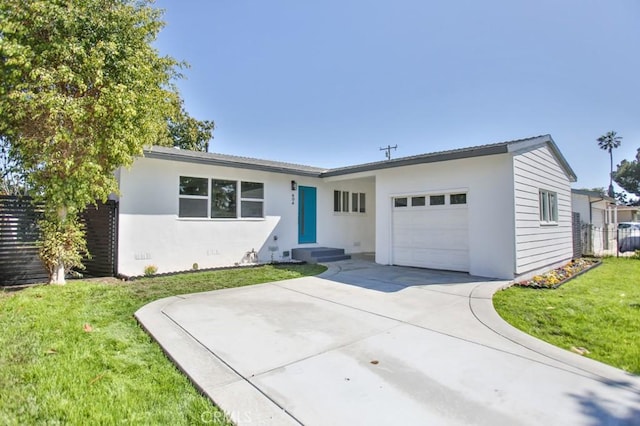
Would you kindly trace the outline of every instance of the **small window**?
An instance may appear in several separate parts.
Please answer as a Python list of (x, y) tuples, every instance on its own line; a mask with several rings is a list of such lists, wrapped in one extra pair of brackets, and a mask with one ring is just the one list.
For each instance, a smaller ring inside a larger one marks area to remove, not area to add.
[(237, 218), (237, 181), (211, 179), (211, 218)]
[(558, 217), (557, 197), (557, 193), (550, 191), (540, 190), (539, 195), (540, 221), (544, 223), (557, 223)]
[(343, 191), (342, 194), (342, 211), (345, 212), (349, 212), (349, 192), (347, 191)]
[(352, 211), (357, 213), (359, 210), (359, 194), (357, 193), (352, 193), (352, 204), (351, 202)]
[(179, 203), (179, 208), (178, 217), (208, 218), (207, 207), (208, 203), (208, 199), (180, 198)]
[(406, 197), (402, 197), (398, 198), (394, 198), (394, 206), (397, 207), (407, 207), (408, 203), (407, 204), (408, 200)]
[(411, 205), (414, 207), (418, 207), (427, 205), (426, 204), (426, 198), (423, 196), (420, 196), (416, 197), (412, 197), (411, 200)]
[(264, 199), (264, 183), (248, 182), (241, 182), (241, 197), (243, 198), (260, 199)]
[(341, 191), (335, 190), (334, 191), (334, 212), (340, 212), (341, 210)]
[(366, 201), (365, 193), (360, 193), (359, 196), (359, 212), (361, 213), (365, 213), (366, 211), (365, 207), (366, 203), (365, 201)]
[(264, 217), (264, 184), (255, 182), (241, 182), (241, 217), (246, 218), (260, 218)]
[(444, 205), (445, 203), (445, 196), (443, 195), (433, 195), (429, 197), (429, 203), (431, 206), (440, 205)]
[(467, 204), (467, 194), (463, 193), (459, 194), (450, 194), (450, 204), (453, 205)]
[(208, 178), (201, 178), (180, 176), (180, 184), (179, 191), (180, 195), (208, 196)]
[(208, 179), (194, 177), (180, 176), (179, 181), (179, 196), (178, 217), (193, 218), (204, 218), (208, 217), (207, 204), (208, 206)]

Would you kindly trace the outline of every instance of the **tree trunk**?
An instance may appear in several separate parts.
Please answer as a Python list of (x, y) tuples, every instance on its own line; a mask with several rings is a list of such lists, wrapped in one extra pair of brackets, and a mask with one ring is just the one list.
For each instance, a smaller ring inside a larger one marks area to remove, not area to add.
[(51, 278), (50, 284), (64, 285), (66, 284), (65, 273), (65, 268), (64, 263), (60, 260), (59, 259), (55, 269), (55, 270)]
[[(65, 273), (65, 266), (63, 260), (60, 258), (58, 258), (56, 264), (56, 265), (52, 275), (51, 273), (50, 284), (64, 285), (66, 284)], [(58, 211), (58, 217), (61, 223), (65, 223), (67, 216), (67, 207), (61, 207)]]
[(613, 162), (612, 151), (611, 149), (609, 150), (610, 156), (610, 183), (608, 189), (608, 196), (614, 198), (615, 194), (612, 183), (613, 179)]

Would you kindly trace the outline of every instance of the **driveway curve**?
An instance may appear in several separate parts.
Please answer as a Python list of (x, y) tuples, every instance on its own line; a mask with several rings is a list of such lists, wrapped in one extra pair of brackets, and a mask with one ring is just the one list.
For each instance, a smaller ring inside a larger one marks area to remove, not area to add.
[[(361, 259), (331, 263), (324, 275), (231, 289), (166, 298), (144, 306), (135, 314), (138, 320), (201, 391), (214, 401), (234, 423), (252, 425), (389, 425), (524, 425), (557, 424), (586, 425), (640, 425), (640, 378), (542, 342), (511, 327), (496, 314), (491, 301), (493, 293), (509, 284), (504, 281), (489, 281), (466, 274), (380, 265)], [(202, 413), (202, 422), (214, 423), (214, 413)]]

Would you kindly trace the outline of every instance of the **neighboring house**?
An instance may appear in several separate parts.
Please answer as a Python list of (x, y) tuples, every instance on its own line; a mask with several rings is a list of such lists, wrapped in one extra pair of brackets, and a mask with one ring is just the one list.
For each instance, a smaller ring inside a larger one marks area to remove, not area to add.
[(617, 228), (618, 223), (630, 221), (625, 219), (633, 217), (633, 209), (616, 205), (615, 199), (596, 191), (580, 189), (572, 189), (572, 209), (574, 213), (579, 213), (581, 225), (581, 244), (583, 254), (600, 256), (607, 255), (615, 255), (617, 251), (619, 235)]
[(617, 206), (617, 213), (618, 223), (625, 222), (640, 222), (640, 207), (634, 206)]
[(581, 189), (571, 189), (572, 203), (572, 211), (580, 214), (580, 223), (593, 225), (595, 227), (602, 228), (606, 225), (616, 223), (615, 212), (615, 199), (602, 194), (598, 191), (594, 191)]
[(239, 264), (257, 258), (261, 261), (288, 260), (294, 248), (327, 246), (345, 249), (347, 253), (375, 253), (376, 263), (463, 271), (479, 276), (507, 279), (540, 272), (557, 266), (572, 259), (571, 183), (577, 179), (550, 136), (546, 135), (526, 139), (402, 158), (329, 170), (278, 162), (157, 147), (145, 150), (145, 156), (136, 160), (131, 168), (120, 170), (118, 270), (123, 275), (141, 275), (146, 265), (155, 264), (160, 272), (188, 270), (196, 263), (201, 268)]

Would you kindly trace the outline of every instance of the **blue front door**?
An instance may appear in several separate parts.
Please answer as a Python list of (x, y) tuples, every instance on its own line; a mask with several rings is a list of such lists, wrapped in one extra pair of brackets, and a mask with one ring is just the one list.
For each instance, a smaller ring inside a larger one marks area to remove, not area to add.
[(298, 243), (302, 244), (307, 243), (316, 243), (316, 187), (298, 186)]

